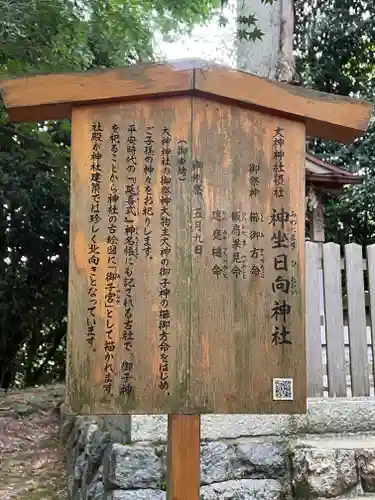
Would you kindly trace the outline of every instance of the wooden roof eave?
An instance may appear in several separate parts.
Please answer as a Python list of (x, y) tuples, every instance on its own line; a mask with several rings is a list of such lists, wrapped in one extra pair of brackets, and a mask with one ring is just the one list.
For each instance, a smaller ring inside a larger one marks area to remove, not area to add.
[(372, 103), (315, 91), (292, 85), (278, 83), (244, 72), (196, 60), (183, 60), (160, 64), (133, 65), (125, 68), (85, 71), (87, 72), (40, 75), (29, 75), (0, 81), (0, 88), (11, 122), (28, 122), (55, 119), (70, 118), (73, 106), (88, 105), (129, 100), (194, 94), (223, 102), (230, 102), (306, 123), (306, 135), (314, 135), (342, 142), (349, 142), (366, 130), (372, 109)]
[(348, 185), (357, 185), (361, 183), (365, 178), (358, 176), (354, 179), (343, 176), (340, 178), (329, 176), (311, 174), (309, 175), (306, 171), (306, 185), (313, 185), (316, 189), (322, 193), (327, 193), (331, 195), (338, 196), (344, 193), (344, 187)]
[(313, 174), (306, 172), (306, 180), (316, 183), (341, 185), (356, 184), (361, 184), (365, 178), (363, 176), (359, 176), (347, 177), (345, 175), (339, 176), (341, 175), (325, 175)]
[(65, 119), (71, 117), (73, 107), (84, 105), (107, 103), (164, 96), (185, 95), (190, 91), (193, 85), (193, 73), (191, 69), (182, 70), (175, 70), (170, 66), (146, 64), (147, 65), (136, 65), (123, 68), (92, 70), (77, 73), (75, 72), (48, 74), (38, 74), (15, 77), (7, 80), (0, 80), (0, 89), (3, 99), (8, 111), (9, 119), (14, 122), (24, 122)]
[[(307, 161), (324, 168), (327, 172), (327, 175), (339, 177), (346, 177), (350, 179), (358, 179), (358, 178), (362, 179), (365, 177), (358, 176), (347, 170), (342, 167), (328, 163), (313, 155), (309, 153), (305, 153), (305, 158)], [(324, 174), (319, 174), (311, 172), (312, 175), (322, 175)]]

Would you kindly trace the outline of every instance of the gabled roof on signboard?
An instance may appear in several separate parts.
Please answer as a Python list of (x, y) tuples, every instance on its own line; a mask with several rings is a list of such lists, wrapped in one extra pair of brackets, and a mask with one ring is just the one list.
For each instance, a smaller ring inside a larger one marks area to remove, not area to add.
[(7, 79), (0, 81), (0, 89), (11, 120), (17, 122), (67, 118), (71, 116), (72, 107), (80, 105), (142, 99), (153, 97), (187, 95), (192, 94), (254, 108), (264, 112), (302, 121), (306, 124), (307, 135), (313, 135), (343, 142), (349, 142), (366, 130), (372, 109), (372, 104), (364, 101), (314, 91), (300, 87), (276, 82), (248, 73), (200, 60), (185, 59), (157, 64), (134, 65), (123, 68), (87, 71), (78, 73), (39, 74)]

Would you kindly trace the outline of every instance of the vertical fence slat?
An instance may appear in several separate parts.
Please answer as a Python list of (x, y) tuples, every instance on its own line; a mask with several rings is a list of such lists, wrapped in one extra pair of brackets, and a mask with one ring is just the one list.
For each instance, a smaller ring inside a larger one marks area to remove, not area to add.
[(327, 370), (328, 378), (329, 396), (336, 397), (346, 397), (345, 359), (344, 328), (343, 319), (342, 288), (340, 250), (340, 245), (333, 243), (327, 243), (323, 245), (323, 275), (324, 297), (327, 349)]
[(374, 385), (375, 387), (375, 355), (374, 357), (375, 349), (375, 244), (367, 246), (367, 251), (368, 273), (370, 304), (370, 321), (371, 329), (372, 351), (373, 354), (372, 359), (373, 363)]
[(348, 309), (351, 370), (352, 396), (369, 396), (370, 392), (367, 345), (365, 302), (363, 267), (362, 249), (360, 245), (354, 243), (345, 245), (345, 261), (347, 285)]
[(321, 343), (320, 320), (319, 293), (319, 244), (307, 241), (305, 253), (306, 255), (306, 339), (307, 361), (307, 391), (308, 397), (318, 397), (323, 395), (323, 372)]

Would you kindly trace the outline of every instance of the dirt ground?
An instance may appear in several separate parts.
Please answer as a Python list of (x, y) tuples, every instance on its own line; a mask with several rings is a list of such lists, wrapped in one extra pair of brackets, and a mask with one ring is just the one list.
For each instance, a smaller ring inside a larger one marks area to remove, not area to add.
[(59, 443), (58, 432), (58, 426), (59, 416), (56, 407), (63, 397), (64, 385), (56, 385), (48, 387), (31, 389), (23, 391), (14, 391), (7, 394), (0, 392), (0, 500), (66, 500), (67, 496), (64, 452)]

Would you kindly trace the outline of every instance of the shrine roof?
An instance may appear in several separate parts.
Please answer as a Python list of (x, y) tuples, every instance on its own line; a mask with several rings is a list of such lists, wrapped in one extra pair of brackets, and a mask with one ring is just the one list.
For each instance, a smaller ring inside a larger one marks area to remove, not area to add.
[(339, 167), (323, 161), (312, 154), (306, 153), (305, 157), (306, 179), (310, 183), (320, 187), (325, 191), (341, 193), (343, 185), (352, 184), (359, 184), (363, 182), (364, 177), (353, 173), (341, 167)]
[(349, 142), (366, 130), (372, 111), (372, 103), (355, 99), (319, 92), (289, 84), (275, 82), (246, 72), (215, 64), (202, 60), (183, 59), (155, 64), (137, 64), (122, 68), (93, 70), (75, 73), (31, 74), (0, 80), (0, 88), (11, 122), (27, 122), (70, 118), (73, 107), (78, 106), (150, 98), (195, 95), (235, 105), (253, 108), (265, 113), (277, 115), (306, 123), (306, 135), (318, 136), (342, 142)]

